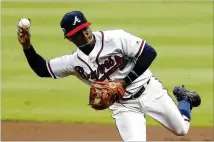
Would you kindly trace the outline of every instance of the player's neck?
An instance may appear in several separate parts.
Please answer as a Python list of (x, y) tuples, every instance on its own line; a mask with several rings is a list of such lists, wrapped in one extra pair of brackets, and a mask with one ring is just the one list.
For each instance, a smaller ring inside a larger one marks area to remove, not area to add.
[(84, 53), (84, 54), (89, 55), (90, 53), (93, 49), (95, 45), (96, 41), (94, 35), (92, 41), (87, 44), (84, 45), (78, 48)]
[(89, 55), (93, 49), (95, 47), (91, 45), (87, 45), (81, 48), (79, 48), (84, 54)]

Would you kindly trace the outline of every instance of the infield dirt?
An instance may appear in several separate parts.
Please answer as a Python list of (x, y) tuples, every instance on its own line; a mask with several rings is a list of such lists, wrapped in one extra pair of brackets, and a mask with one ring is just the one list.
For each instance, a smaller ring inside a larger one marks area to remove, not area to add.
[[(44, 123), (36, 122), (24, 122), (6, 121), (2, 121), (2, 140), (5, 141), (66, 141), (64, 140), (71, 141), (96, 141), (94, 140), (103, 141), (121, 141), (120, 137), (115, 126), (108, 124), (86, 124), (58, 123), (54, 123), (42, 122)], [(149, 141), (153, 141), (166, 140), (170, 141), (174, 140), (178, 141), (185, 141), (189, 140), (194, 141), (210, 141), (214, 140), (213, 132), (214, 134), (213, 128), (191, 128), (189, 132), (186, 136), (176, 136), (167, 130), (166, 128), (154, 126), (148, 126), (147, 129), (147, 138)]]

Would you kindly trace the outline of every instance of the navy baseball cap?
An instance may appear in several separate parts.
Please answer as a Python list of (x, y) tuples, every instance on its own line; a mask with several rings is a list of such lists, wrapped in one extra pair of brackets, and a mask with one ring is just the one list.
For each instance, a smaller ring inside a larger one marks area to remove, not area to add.
[(90, 24), (91, 26), (91, 23), (87, 21), (87, 20), (84, 15), (81, 11), (71, 11), (73, 12), (69, 12), (64, 15), (60, 23), (62, 29), (64, 33), (64, 35), (65, 37), (74, 35), (76, 33), (82, 29), (89, 26)]

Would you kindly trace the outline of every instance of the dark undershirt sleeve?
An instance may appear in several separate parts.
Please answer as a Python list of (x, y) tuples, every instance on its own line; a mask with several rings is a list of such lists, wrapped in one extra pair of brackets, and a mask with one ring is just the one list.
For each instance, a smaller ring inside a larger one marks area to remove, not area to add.
[(50, 73), (48, 71), (46, 63), (46, 60), (43, 58), (38, 54), (36, 52), (33, 47), (32, 45), (31, 47), (27, 49), (23, 49), (25, 55), (29, 65), (34, 72), (40, 77), (51, 77)]
[(152, 46), (147, 43), (146, 42), (143, 50), (140, 56), (139, 56), (134, 68), (132, 70), (124, 79), (125, 82), (127, 86), (129, 85), (136, 79), (146, 71), (149, 67), (155, 58), (156, 58), (157, 54), (155, 50)]

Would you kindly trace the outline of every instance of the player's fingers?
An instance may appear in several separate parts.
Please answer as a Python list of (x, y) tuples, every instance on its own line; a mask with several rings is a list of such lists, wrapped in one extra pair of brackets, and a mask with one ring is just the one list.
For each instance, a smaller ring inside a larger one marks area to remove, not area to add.
[(23, 32), (23, 28), (22, 28), (19, 26), (17, 26), (17, 28), (19, 32)]
[(29, 38), (31, 35), (29, 30), (25, 30), (25, 33)]
[(21, 30), (18, 30), (17, 32), (18, 36), (22, 37), (26, 39), (29, 39), (31, 36), (30, 32)]
[(23, 44), (29, 41), (29, 37), (26, 35), (21, 34), (23, 33), (17, 33), (18, 35), (18, 39), (21, 44)]
[(29, 30), (27, 29), (25, 29), (19, 26), (17, 26), (18, 31), (21, 33), (25, 34), (29, 34)]
[(23, 29), (19, 28), (18, 27), (17, 33), (19, 36), (23, 36), (24, 32), (23, 33)]
[(17, 30), (17, 35), (20, 37), (24, 36), (23, 35), (23, 33), (22, 33), (18, 31)]

